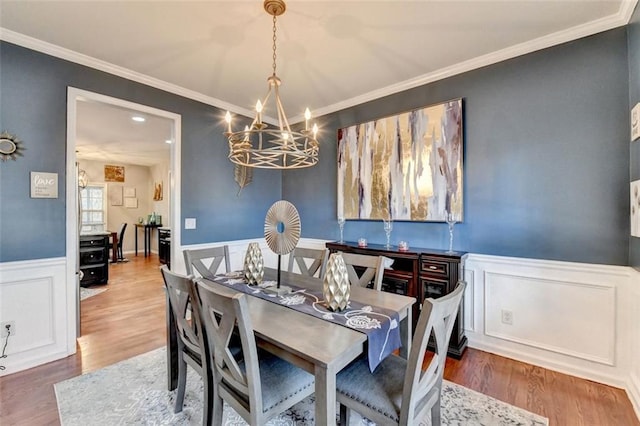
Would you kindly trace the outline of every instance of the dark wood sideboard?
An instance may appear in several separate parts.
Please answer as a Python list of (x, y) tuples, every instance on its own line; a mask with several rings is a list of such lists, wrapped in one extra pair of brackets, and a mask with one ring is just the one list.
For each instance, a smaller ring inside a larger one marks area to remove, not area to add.
[(79, 265), (80, 269), (83, 273), (83, 277), (79, 284), (84, 287), (96, 284), (107, 284), (109, 272), (109, 233), (100, 233), (88, 235), (81, 235), (79, 238)]
[[(399, 251), (396, 246), (388, 250), (384, 245), (370, 244), (366, 247), (359, 247), (356, 242), (327, 242), (326, 247), (332, 252), (345, 252), (369, 255), (381, 255), (395, 260), (390, 269), (385, 269), (382, 290), (415, 297), (418, 301), (413, 310), (413, 322), (414, 330), (418, 319), (423, 300), (428, 297), (437, 298), (447, 294), (454, 289), (458, 281), (464, 279), (464, 264), (467, 256), (467, 252), (458, 252), (448, 253), (443, 250), (420, 248), (410, 248), (406, 251)], [(448, 355), (457, 359), (461, 358), (467, 345), (467, 339), (464, 333), (464, 304), (461, 304), (455, 323), (448, 350)]]

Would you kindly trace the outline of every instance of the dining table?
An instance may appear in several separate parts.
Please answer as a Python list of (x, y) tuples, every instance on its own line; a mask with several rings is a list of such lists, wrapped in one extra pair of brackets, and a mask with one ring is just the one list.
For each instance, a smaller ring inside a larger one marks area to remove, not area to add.
[[(336, 413), (336, 375), (346, 366), (357, 358), (366, 353), (367, 335), (361, 331), (328, 321), (249, 294), (247, 298), (251, 319), (258, 346), (313, 374), (315, 378), (315, 425), (335, 425)], [(415, 302), (415, 298), (393, 293), (352, 286), (350, 299), (363, 304), (382, 308), (397, 313), (400, 323), (399, 328), (402, 345), (399, 349), (400, 356), (407, 357), (410, 350), (412, 328), (411, 324), (412, 306)], [(167, 335), (168, 389), (172, 390), (176, 388), (178, 371), (177, 362), (177, 339), (171, 307), (167, 301)], [(314, 291), (322, 291), (323, 281), (317, 278), (281, 271), (281, 285), (289, 285)], [(239, 291), (216, 282), (211, 278), (196, 278), (205, 285), (213, 286), (230, 296)], [(278, 270), (265, 268), (264, 280), (275, 280)]]

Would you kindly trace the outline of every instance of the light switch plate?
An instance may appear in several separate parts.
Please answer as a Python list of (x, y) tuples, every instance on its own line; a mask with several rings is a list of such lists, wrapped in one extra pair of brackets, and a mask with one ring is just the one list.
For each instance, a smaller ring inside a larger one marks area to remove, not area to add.
[(640, 103), (637, 103), (631, 111), (631, 141), (637, 140), (640, 136)]
[(185, 218), (185, 229), (196, 229), (196, 218)]

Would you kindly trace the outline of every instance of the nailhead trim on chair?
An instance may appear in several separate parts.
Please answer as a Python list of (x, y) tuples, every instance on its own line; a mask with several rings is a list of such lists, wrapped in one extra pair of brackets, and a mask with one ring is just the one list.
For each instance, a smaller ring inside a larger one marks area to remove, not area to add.
[[(387, 417), (397, 423), (399, 420), (397, 413), (395, 413), (391, 414), (383, 411), (377, 407), (370, 406), (372, 405), (368, 403), (366, 403), (366, 407), (373, 409), (384, 416)], [(365, 404), (365, 401), (360, 400), (356, 395), (352, 395), (352, 394), (339, 391), (339, 392), (356, 401), (360, 403)]]
[[(288, 395), (284, 398), (274, 404), (270, 407), (264, 408), (262, 410), (263, 414), (270, 410), (274, 407), (276, 407), (281, 404), (288, 399), (289, 399), (293, 396), (298, 394), (309, 387), (311, 387), (311, 385), (308, 385), (298, 389), (294, 392)], [(313, 386), (315, 386), (314, 382)]]
[(291, 393), (276, 403), (269, 407), (265, 408), (263, 408), (263, 413), (265, 413), (275, 407), (281, 404), (295, 395), (299, 393), (313, 385), (314, 387), (315, 385), (316, 384), (312, 383), (296, 390), (292, 393)]

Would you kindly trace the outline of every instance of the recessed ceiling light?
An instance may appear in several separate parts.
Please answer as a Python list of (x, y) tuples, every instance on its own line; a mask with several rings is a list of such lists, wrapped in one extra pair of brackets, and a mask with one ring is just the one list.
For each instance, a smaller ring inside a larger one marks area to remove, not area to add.
[(147, 120), (143, 117), (141, 116), (133, 116), (132, 119), (133, 121), (140, 122), (144, 122)]
[(167, 144), (171, 144), (172, 142), (172, 140), (167, 140), (165, 141)]

